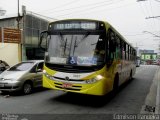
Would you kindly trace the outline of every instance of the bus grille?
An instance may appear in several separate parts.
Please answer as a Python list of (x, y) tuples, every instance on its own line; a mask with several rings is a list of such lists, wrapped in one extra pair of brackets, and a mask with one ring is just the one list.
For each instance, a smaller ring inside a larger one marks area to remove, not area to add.
[[(78, 82), (84, 82), (84, 80), (76, 79), (69, 79), (68, 81), (72, 81), (75, 82), (73, 81)], [(56, 79), (67, 81), (66, 80), (67, 79), (58, 77), (52, 76)]]

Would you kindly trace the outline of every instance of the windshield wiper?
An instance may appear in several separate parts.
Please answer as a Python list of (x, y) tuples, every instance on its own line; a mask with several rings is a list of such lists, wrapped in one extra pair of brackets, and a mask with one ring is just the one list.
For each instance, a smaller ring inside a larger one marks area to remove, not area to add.
[(78, 45), (77, 44), (77, 36), (76, 36), (74, 44), (73, 55), (74, 56), (75, 49)]
[(81, 42), (77, 43), (77, 36), (76, 36), (74, 44), (73, 55), (74, 57), (75, 48), (79, 46), (77, 45), (82, 42), (85, 38), (87, 38), (90, 33), (88, 30), (87, 32), (80, 41)]
[(67, 44), (67, 37), (65, 42), (64, 49), (64, 55), (65, 57), (65, 53)]
[[(62, 46), (60, 46), (64, 48), (64, 56), (65, 56), (66, 46), (67, 46), (67, 37), (66, 40), (64, 40), (63, 34), (61, 32), (59, 32), (59, 35), (61, 39), (60, 39), (62, 43), (61, 44), (62, 44)], [(63, 46), (63, 43), (64, 43), (64, 46)], [(65, 42), (64, 41), (65, 41)]]
[(81, 40), (81, 41), (88, 37), (89, 34), (90, 36), (90, 32), (88, 30), (86, 33)]
[(90, 32), (88, 30), (84, 36), (83, 36), (79, 43), (76, 43), (78, 42), (74, 43), (77, 45), (74, 46), (78, 47), (78, 44), (80, 43), (86, 39), (84, 38), (87, 38), (90, 34)]

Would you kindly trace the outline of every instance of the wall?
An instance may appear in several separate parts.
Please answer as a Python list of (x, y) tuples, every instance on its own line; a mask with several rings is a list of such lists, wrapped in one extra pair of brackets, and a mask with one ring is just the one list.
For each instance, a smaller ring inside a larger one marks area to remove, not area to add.
[(0, 59), (5, 61), (11, 66), (19, 62), (19, 51), (18, 53), (19, 49), (19, 45), (15, 43), (0, 43)]

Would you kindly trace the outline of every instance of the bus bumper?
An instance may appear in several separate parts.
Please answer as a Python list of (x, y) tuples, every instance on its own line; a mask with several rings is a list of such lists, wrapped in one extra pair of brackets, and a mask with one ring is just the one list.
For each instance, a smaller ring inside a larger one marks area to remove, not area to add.
[(98, 96), (104, 95), (111, 91), (112, 90), (111, 83), (107, 81), (110, 81), (105, 79), (105, 78), (101, 80), (96, 82), (97, 83), (85, 84), (73, 84), (75, 83), (71, 84), (73, 83), (62, 82), (51, 80), (44, 76), (43, 77), (43, 87), (57, 90), (61, 90), (67, 92), (71, 92), (85, 94), (96, 95), (100, 95)]

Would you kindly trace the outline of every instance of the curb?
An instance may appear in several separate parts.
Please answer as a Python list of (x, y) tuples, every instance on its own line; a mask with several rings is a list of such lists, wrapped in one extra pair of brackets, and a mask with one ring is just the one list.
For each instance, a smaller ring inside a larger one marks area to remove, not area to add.
[(160, 114), (160, 67), (159, 65), (157, 76), (156, 75), (157, 81), (157, 89), (156, 102), (156, 107), (155, 114)]
[(144, 104), (141, 109), (140, 114), (160, 114), (160, 66), (158, 66), (157, 70), (153, 79), (153, 81), (150, 88), (149, 92), (146, 97), (145, 100)]

